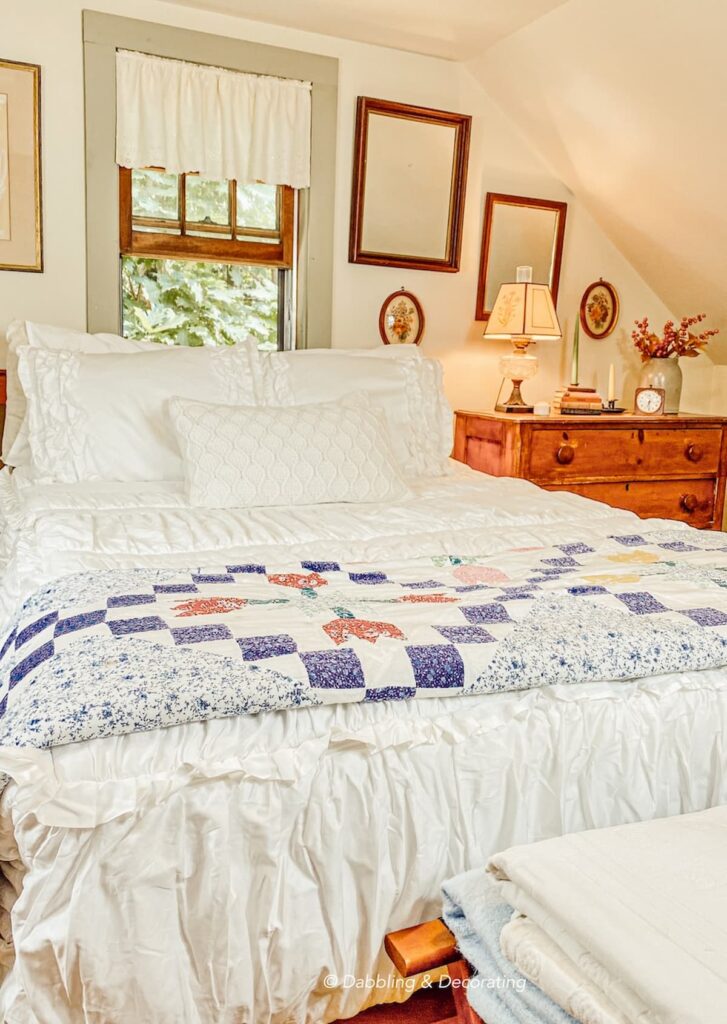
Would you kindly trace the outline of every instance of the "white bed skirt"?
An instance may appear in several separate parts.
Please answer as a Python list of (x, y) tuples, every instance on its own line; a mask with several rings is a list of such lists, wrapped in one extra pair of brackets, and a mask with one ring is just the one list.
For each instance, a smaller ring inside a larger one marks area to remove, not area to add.
[[(213, 722), (68, 746), (49, 752), (3, 753), (0, 767), (15, 775), (1, 802), (0, 859), (22, 862), (25, 877), (11, 916), (17, 959), (2, 988), (0, 1004), (8, 1024), (141, 1024), (229, 1024), (326, 1024), (382, 1000), (406, 997), (381, 947), (384, 933), (439, 914), (441, 880), (478, 865), (503, 848), (567, 832), (687, 812), (727, 802), (727, 673), (716, 671), (623, 684), (593, 684), (478, 697), (423, 700), (400, 704), (342, 705)], [(21, 874), (8, 868), (8, 880), (18, 890)]]

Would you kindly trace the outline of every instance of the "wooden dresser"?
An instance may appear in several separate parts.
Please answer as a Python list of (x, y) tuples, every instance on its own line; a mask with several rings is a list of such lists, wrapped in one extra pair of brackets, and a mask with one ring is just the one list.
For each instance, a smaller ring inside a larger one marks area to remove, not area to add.
[(549, 490), (568, 490), (645, 516), (680, 520), (700, 528), (722, 529), (727, 467), (727, 418), (691, 415), (647, 417), (633, 415), (607, 416), (537, 416), (457, 411), (454, 457), (475, 469), (495, 475), (525, 478)]

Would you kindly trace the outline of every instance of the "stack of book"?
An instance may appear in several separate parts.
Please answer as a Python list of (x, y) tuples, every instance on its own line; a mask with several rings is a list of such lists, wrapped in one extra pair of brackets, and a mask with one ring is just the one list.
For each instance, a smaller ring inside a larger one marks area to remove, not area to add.
[(567, 388), (558, 390), (555, 395), (552, 405), (553, 414), (574, 415), (597, 415), (601, 413), (603, 405), (602, 399), (594, 388), (572, 385)]

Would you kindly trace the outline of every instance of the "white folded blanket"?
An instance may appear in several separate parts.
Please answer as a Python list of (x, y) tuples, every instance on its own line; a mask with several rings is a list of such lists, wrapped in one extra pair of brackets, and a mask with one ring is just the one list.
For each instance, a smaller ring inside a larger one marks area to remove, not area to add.
[[(502, 953), (525, 977), (581, 1024), (628, 1024), (629, 1018), (618, 1009), (601, 986), (592, 977), (589, 967), (595, 968), (595, 962), (584, 952), (575, 962), (540, 928), (526, 917), (518, 914), (502, 930), (499, 937)], [(599, 980), (603, 984), (606, 980), (601, 967)]]
[(723, 1024), (727, 1019), (727, 806), (693, 814), (573, 834), (525, 846), (514, 847), (492, 858), (487, 869), (496, 877), (501, 897), (528, 920), (517, 917), (502, 930), (500, 940), (504, 954), (572, 1016), (589, 1024)]

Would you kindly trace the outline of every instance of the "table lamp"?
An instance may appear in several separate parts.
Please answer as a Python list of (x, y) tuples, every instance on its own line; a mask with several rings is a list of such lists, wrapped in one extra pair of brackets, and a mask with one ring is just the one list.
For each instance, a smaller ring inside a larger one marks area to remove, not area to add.
[(501, 359), (500, 368), (504, 378), (511, 379), (512, 391), (506, 402), (496, 404), (496, 411), (511, 413), (533, 413), (533, 406), (527, 404), (522, 398), (521, 387), (522, 382), (533, 377), (537, 371), (537, 356), (525, 352), (532, 341), (561, 339), (561, 330), (553, 302), (549, 285), (532, 282), (532, 267), (517, 267), (516, 282), (502, 283), (485, 329), (483, 337), (494, 340), (510, 340), (514, 347), (513, 353)]

